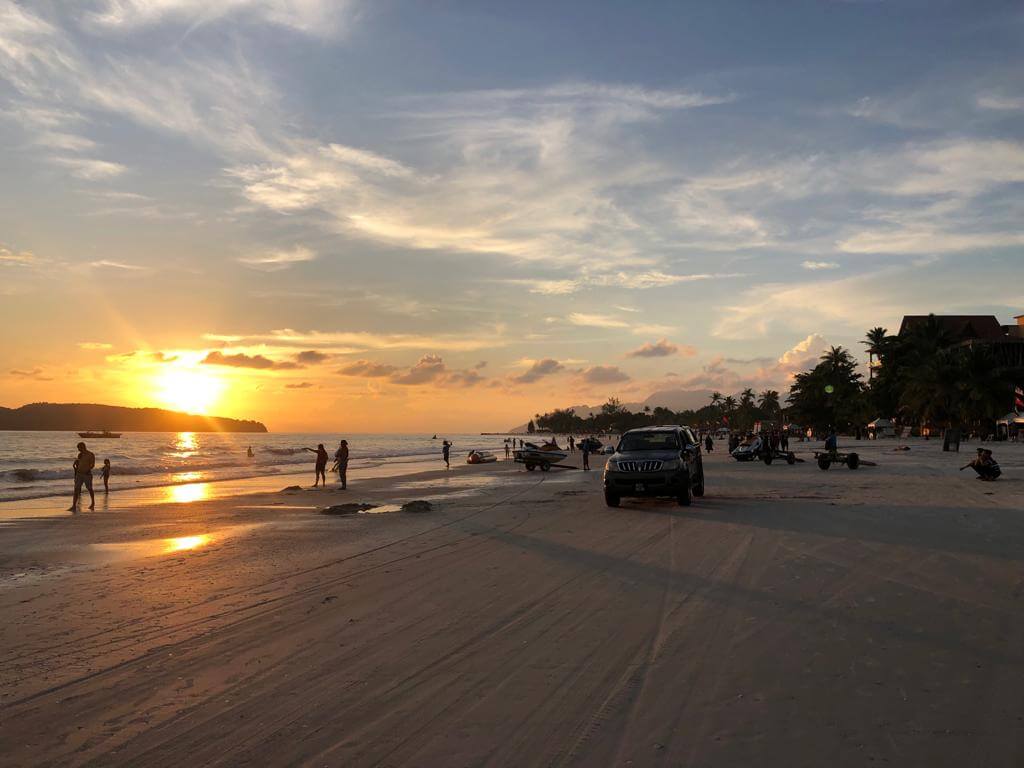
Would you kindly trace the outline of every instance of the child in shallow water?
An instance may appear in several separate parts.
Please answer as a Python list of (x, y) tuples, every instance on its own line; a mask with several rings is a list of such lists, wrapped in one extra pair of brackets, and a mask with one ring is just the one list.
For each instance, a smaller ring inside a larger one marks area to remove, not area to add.
[(104, 459), (101, 474), (104, 486), (104, 492), (109, 493), (109, 479), (111, 471), (111, 464), (109, 459)]

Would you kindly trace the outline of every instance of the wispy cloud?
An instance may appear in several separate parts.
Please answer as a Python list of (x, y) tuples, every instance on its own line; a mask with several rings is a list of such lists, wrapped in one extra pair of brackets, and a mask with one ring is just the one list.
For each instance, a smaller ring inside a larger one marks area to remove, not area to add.
[(394, 373), (398, 370), (396, 366), (374, 362), (369, 360), (361, 359), (340, 368), (337, 373), (347, 376), (353, 376), (373, 378), (381, 378), (386, 377)]
[(566, 367), (560, 362), (552, 358), (547, 358), (533, 362), (526, 372), (513, 377), (513, 381), (520, 384), (524, 384), (533, 383), (541, 379), (563, 371)]
[(289, 267), (295, 264), (315, 260), (317, 256), (315, 252), (304, 246), (294, 246), (293, 248), (277, 250), (246, 256), (238, 258), (239, 262), (248, 266), (265, 271), (278, 271)]
[(828, 261), (820, 261), (806, 260), (801, 263), (801, 265), (804, 269), (813, 271), (837, 269), (840, 265), (836, 262)]
[(77, 346), (83, 350), (96, 351), (109, 350), (113, 348), (113, 345), (105, 342), (84, 341), (82, 342), (78, 342)]
[(687, 345), (681, 346), (671, 342), (667, 338), (663, 338), (655, 342), (648, 342), (626, 353), (626, 357), (639, 358), (658, 358), (679, 355), (686, 357), (691, 357), (697, 355), (697, 350), (692, 346)]
[(587, 385), (594, 385), (618, 383), (629, 381), (631, 377), (616, 366), (608, 365), (596, 365), (581, 370), (578, 375), (580, 380)]
[(290, 370), (302, 368), (300, 363), (289, 361), (274, 361), (262, 355), (248, 355), (243, 353), (225, 354), (218, 350), (210, 351), (202, 361), (202, 364), (223, 366), (261, 370)]
[(44, 369), (38, 367), (26, 370), (24, 369), (11, 369), (8, 373), (12, 376), (19, 378), (29, 379), (39, 381), (54, 381), (53, 377), (44, 376)]

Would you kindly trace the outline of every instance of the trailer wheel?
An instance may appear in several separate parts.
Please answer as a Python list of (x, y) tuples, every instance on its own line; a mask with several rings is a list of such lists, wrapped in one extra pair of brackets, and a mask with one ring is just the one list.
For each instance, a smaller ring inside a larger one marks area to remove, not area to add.
[(854, 470), (858, 469), (860, 463), (859, 460), (859, 455), (856, 453), (850, 453), (847, 460), (847, 465), (849, 469)]
[(821, 470), (828, 470), (832, 461), (827, 457), (824, 456), (817, 459), (817, 464)]
[(763, 460), (766, 465), (771, 465), (773, 461), (773, 456), (770, 450), (763, 454)]
[(796, 462), (796, 458), (794, 452), (788, 452), (787, 455), (786, 460), (789, 465), (794, 465)]
[(545, 461), (540, 463), (540, 467), (541, 471), (545, 472), (549, 471), (551, 466), (549, 462)]

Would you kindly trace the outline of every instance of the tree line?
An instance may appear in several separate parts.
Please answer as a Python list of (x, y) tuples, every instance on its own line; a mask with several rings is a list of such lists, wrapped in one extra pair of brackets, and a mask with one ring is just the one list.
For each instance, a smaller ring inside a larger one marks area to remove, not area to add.
[(789, 422), (814, 429), (819, 434), (831, 428), (849, 432), (879, 417), (890, 418), (899, 426), (969, 429), (984, 433), (992, 432), (993, 422), (1011, 409), (1013, 385), (1012, 373), (1002, 365), (986, 345), (957, 345), (939, 319), (932, 315), (903, 335), (892, 335), (883, 327), (869, 329), (862, 344), (878, 362), (867, 382), (853, 353), (841, 346), (831, 346), (811, 369), (795, 375), (784, 404), (777, 390), (767, 389), (757, 395), (751, 387), (728, 397), (714, 391), (707, 406), (696, 409), (677, 411), (662, 407), (645, 407), (637, 412), (628, 411), (617, 398), (611, 398), (598, 411), (583, 417), (570, 408), (537, 415), (530, 423), (533, 429), (563, 434), (600, 434), (659, 424), (687, 424), (703, 428), (725, 426), (738, 431), (749, 431), (758, 421)]

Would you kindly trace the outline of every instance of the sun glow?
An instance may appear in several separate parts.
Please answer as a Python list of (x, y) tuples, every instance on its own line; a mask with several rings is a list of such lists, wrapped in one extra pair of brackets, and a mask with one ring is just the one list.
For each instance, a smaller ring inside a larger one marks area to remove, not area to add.
[(209, 414), (211, 408), (217, 404), (226, 386), (226, 382), (215, 374), (186, 368), (170, 367), (159, 374), (154, 380), (155, 396), (162, 404), (175, 410), (196, 414), (205, 415)]

